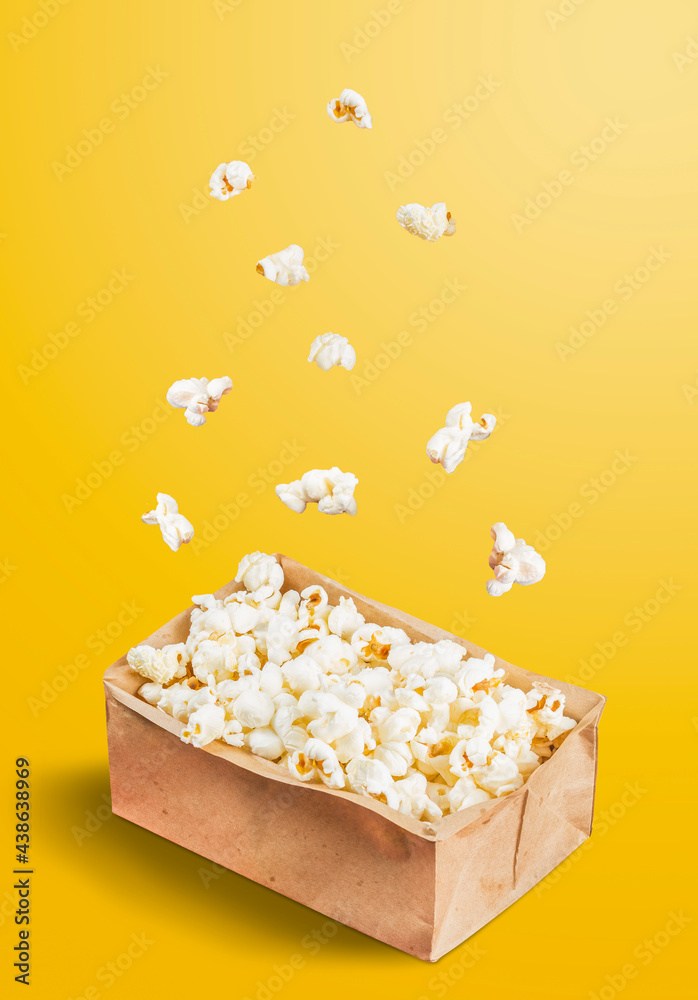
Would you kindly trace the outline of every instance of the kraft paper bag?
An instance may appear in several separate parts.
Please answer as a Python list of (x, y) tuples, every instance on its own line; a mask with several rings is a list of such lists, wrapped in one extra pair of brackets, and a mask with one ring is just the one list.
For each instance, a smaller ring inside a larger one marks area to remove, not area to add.
[[(425, 824), (372, 799), (295, 780), (284, 767), (218, 741), (200, 749), (180, 742), (183, 724), (135, 696), (144, 679), (128, 668), (125, 656), (108, 668), (104, 675), (113, 813), (353, 928), (427, 961), (435, 961), (465, 940), (544, 877), (591, 834), (596, 773), (598, 724), (605, 697), (557, 680), (551, 682), (566, 694), (566, 713), (578, 723), (557, 749), (516, 792)], [(300, 590), (317, 583), (325, 588), (333, 604), (342, 596), (351, 597), (367, 620), (404, 629), (415, 642), (452, 638), (477, 657), (485, 652), (472, 643), (348, 589), (285, 556), (276, 555), (285, 571), (284, 589)], [(144, 641), (157, 648), (187, 638), (191, 606)], [(497, 659), (496, 667), (505, 669), (507, 682), (528, 691), (534, 681), (548, 679)], [(242, 586), (231, 582), (215, 593), (221, 599)]]

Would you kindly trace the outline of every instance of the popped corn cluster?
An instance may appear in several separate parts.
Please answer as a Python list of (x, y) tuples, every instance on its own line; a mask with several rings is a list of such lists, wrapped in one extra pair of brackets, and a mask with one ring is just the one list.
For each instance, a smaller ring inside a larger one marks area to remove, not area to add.
[(426, 207), (418, 203), (410, 203), (399, 208), (397, 214), (397, 222), (410, 233), (428, 241), (435, 241), (444, 236), (450, 236), (455, 234), (456, 223), (446, 208), (445, 203), (436, 203), (430, 207)]
[(494, 544), (489, 559), (489, 566), (493, 569), (495, 578), (487, 582), (487, 591), (490, 596), (500, 596), (510, 590), (514, 583), (526, 586), (539, 582), (546, 573), (546, 564), (542, 556), (530, 545), (526, 544), (525, 539), (517, 539), (503, 522), (497, 522), (490, 528)]
[(442, 464), (446, 473), (451, 473), (463, 462), (469, 441), (485, 440), (490, 436), (496, 424), (496, 416), (485, 413), (476, 423), (471, 416), (472, 406), (470, 401), (451, 407), (445, 418), (445, 425), (434, 434), (427, 444), (427, 454), (432, 462)]
[(540, 681), (527, 693), (508, 685), (492, 654), (474, 658), (456, 641), (412, 642), (403, 630), (365, 621), (352, 600), (342, 597), (332, 606), (322, 586), (282, 592), (285, 573), (274, 557), (256, 551), (241, 560), (236, 578), (246, 588), (218, 601), (211, 594), (195, 596), (188, 640), (159, 649), (141, 645), (128, 652), (128, 664), (148, 681), (139, 688), (139, 696), (185, 724), (181, 739), (200, 748), (215, 740), (246, 749), (285, 768), (296, 778), (376, 798), (402, 813), (426, 822), (517, 790), (576, 724), (564, 715), (565, 695)]
[(327, 104), (327, 112), (330, 118), (337, 123), (352, 122), (359, 127), (368, 129), (372, 129), (372, 118), (365, 101), (356, 91), (347, 88), (342, 91), (338, 99), (334, 99)]
[(232, 161), (228, 163), (221, 163), (214, 172), (209, 181), (210, 195), (220, 201), (225, 201), (244, 192), (249, 189), (256, 178), (248, 164), (243, 161)]
[(288, 484), (280, 484), (275, 487), (275, 493), (287, 507), (298, 513), (303, 513), (308, 503), (317, 503), (319, 512), (331, 515), (346, 513), (354, 516), (357, 512), (357, 503), (353, 494), (358, 481), (357, 477), (350, 473), (344, 473), (337, 466), (327, 470), (314, 469), (307, 472), (300, 479)]
[(329, 332), (316, 337), (311, 346), (307, 362), (315, 362), (321, 370), (328, 371), (335, 366), (341, 366), (348, 370), (352, 370), (356, 362), (356, 351), (346, 338), (336, 334)]
[(222, 396), (232, 391), (233, 384), (229, 375), (209, 380), (205, 378), (192, 378), (176, 381), (169, 388), (166, 395), (167, 402), (175, 408), (184, 408), (186, 421), (192, 426), (198, 427), (206, 424), (206, 414), (215, 411), (218, 407)]
[(179, 512), (177, 503), (173, 497), (165, 493), (157, 493), (157, 507), (142, 515), (141, 519), (146, 525), (159, 525), (163, 539), (172, 551), (177, 551), (181, 545), (190, 542), (194, 534), (194, 529), (190, 522)]
[(256, 270), (265, 277), (282, 286), (297, 286), (301, 281), (308, 282), (309, 275), (303, 263), (304, 257), (304, 250), (298, 244), (292, 244), (282, 250), (267, 256), (257, 262)]

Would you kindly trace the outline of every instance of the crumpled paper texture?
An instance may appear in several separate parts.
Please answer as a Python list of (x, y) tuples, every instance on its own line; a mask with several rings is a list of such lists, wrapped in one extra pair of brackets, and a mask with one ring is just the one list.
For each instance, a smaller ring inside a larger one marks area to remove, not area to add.
[[(554, 684), (566, 693), (566, 713), (578, 722), (561, 747), (514, 794), (473, 807), (430, 824), (405, 816), (372, 799), (295, 781), (285, 768), (217, 741), (200, 750), (179, 741), (183, 724), (135, 697), (142, 680), (129, 669), (125, 656), (108, 668), (104, 675), (113, 813), (118, 815), (330, 917), (422, 959), (433, 962), (465, 940), (544, 877), (591, 834), (597, 760), (597, 728), (605, 697), (556, 680)], [(413, 640), (454, 639), (478, 657), (485, 651), (470, 642), (350, 590), (283, 555), (278, 555), (285, 572), (284, 590), (322, 584), (335, 604), (340, 596), (352, 597), (367, 620), (405, 629)], [(144, 641), (158, 648), (186, 638), (191, 606)], [(509, 682), (526, 690), (543, 677), (497, 659)], [(231, 582), (215, 593), (220, 599), (241, 587)]]

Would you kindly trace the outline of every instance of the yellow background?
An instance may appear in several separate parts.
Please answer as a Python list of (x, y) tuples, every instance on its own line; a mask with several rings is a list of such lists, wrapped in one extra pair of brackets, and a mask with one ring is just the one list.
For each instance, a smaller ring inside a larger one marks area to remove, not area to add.
[[(690, 1), (586, 0), (556, 20), (553, 0), (393, 1), (390, 22), (375, 31), (377, 3), (243, 0), (217, 12), (212, 3), (66, 3), (44, 17), (34, 0), (15, 0), (1, 13), (5, 104), (1, 226), (5, 321), (2, 581), (4, 669), (2, 962), (10, 966), (11, 801), (14, 756), (31, 757), (34, 789), (34, 996), (77, 999), (92, 985), (102, 996), (263, 996), (275, 969), (300, 952), (305, 960), (280, 995), (395, 997), (505, 995), (583, 998), (613, 989), (628, 962), (638, 966), (627, 997), (680, 999), (694, 995), (688, 964), (695, 953), (694, 865), (695, 657), (689, 610), (695, 598), (696, 228), (698, 221), (698, 59), (674, 55), (697, 50), (698, 14)], [(101, 677), (106, 666), (188, 603), (232, 578), (242, 553), (281, 550), (361, 591), (467, 636), (514, 662), (559, 678), (576, 678), (597, 652), (587, 685), (609, 696), (602, 723), (596, 833), (566, 866), (488, 925), (471, 941), (485, 953), (449, 988), (433, 978), (467, 959), (467, 944), (432, 967), (343, 927), (313, 955), (302, 942), (325, 918), (228, 872), (204, 885), (205, 861), (107, 813), (108, 777)], [(410, 516), (398, 506), (428, 490), (425, 444), (451, 405), (464, 400), (501, 416), (496, 432)], [(546, 580), (493, 601), (485, 592), (490, 525), (501, 518), (530, 542), (548, 533)], [(334, 463), (359, 475), (357, 518), (292, 514), (274, 497), (273, 484)], [(258, 258), (298, 241), (310, 255), (319, 238), (337, 245), (304, 286), (290, 289), (249, 338), (233, 343), (237, 327), (277, 288), (254, 272)], [(206, 545), (172, 554), (140, 517), (160, 491), (172, 492), (199, 532), (242, 491), (253, 501)], [(235, 388), (203, 429), (193, 430), (175, 409), (159, 424), (150, 417), (173, 380), (230, 374)], [(311, 340), (330, 329), (357, 347), (356, 375), (405, 329), (412, 343), (365, 387), (340, 368), (325, 374), (305, 362)], [(400, 203), (444, 201), (458, 221), (456, 236), (430, 245), (407, 235), (394, 220)], [(218, 162), (246, 158), (259, 178), (250, 192), (223, 205), (208, 197), (208, 178)], [(373, 132), (330, 123), (324, 105), (347, 85), (364, 94), (374, 118)], [(565, 361), (555, 347), (609, 298), (618, 310)], [(512, 218), (564, 169), (574, 180), (520, 233)], [(70, 513), (64, 497), (116, 448), (125, 459)], [(438, 298), (447, 278), (468, 286), (422, 333), (409, 317)], [(100, 972), (142, 932), (153, 944), (110, 986)], [(108, 285), (113, 268), (128, 272), (127, 286), (89, 323), (82, 303)], [(54, 166), (106, 117), (114, 126), (70, 173)], [(572, 165), (611, 118), (623, 124), (621, 134), (584, 171)], [(72, 321), (81, 329), (35, 376), (21, 369)], [(438, 127), (446, 137), (405, 180), (388, 177)], [(617, 288), (655, 249), (666, 259), (626, 300)], [(457, 129), (451, 109), (474, 95), (481, 75), (497, 85)], [(286, 439), (302, 450), (256, 494), (254, 470), (280, 461)], [(168, 74), (124, 115), (120, 95), (139, 86), (151, 67)], [(669, 944), (661, 933), (673, 910), (694, 918)], [(645, 965), (633, 952), (659, 933), (658, 953)], [(117, 623), (124, 600), (139, 609), (126, 627)], [(618, 451), (631, 455), (623, 474), (608, 472)], [(249, 135), (263, 147), (252, 159), (240, 152)], [(606, 484), (594, 503), (592, 479)]]

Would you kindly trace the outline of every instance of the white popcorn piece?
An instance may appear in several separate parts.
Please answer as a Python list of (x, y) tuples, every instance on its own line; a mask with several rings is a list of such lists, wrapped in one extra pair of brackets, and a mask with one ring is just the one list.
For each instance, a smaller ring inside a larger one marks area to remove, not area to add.
[(465, 705), (461, 704), (461, 710), (457, 722), (457, 733), (460, 738), (466, 740), (473, 736), (483, 736), (491, 740), (495, 733), (500, 720), (499, 707), (492, 697), (484, 691), (477, 691), (471, 700), (465, 699)]
[(359, 720), (358, 711), (344, 702), (332, 693), (319, 691), (306, 691), (299, 697), (298, 706), (304, 717), (309, 718), (307, 729), (311, 736), (330, 744), (350, 734), (358, 725)]
[(306, 691), (320, 689), (322, 671), (319, 665), (309, 656), (304, 653), (296, 658), (287, 661), (281, 668), (286, 684), (294, 695), (299, 696)]
[(372, 720), (376, 723), (381, 742), (386, 743), (398, 742), (403, 743), (408, 743), (416, 737), (417, 732), (421, 726), (421, 718), (419, 713), (409, 708), (401, 708), (394, 712), (384, 708), (378, 708), (372, 714)]
[(197, 427), (206, 424), (206, 414), (216, 411), (223, 396), (231, 391), (233, 386), (232, 380), (227, 376), (209, 380), (204, 377), (186, 379), (174, 382), (167, 392), (166, 397), (168, 403), (176, 408), (184, 408), (186, 421), (192, 426)]
[(401, 629), (379, 626), (374, 623), (365, 623), (358, 628), (352, 637), (351, 644), (358, 656), (369, 662), (383, 662), (388, 661), (392, 651), (399, 646), (409, 647), (410, 643), (409, 636)]
[(303, 513), (308, 503), (317, 503), (319, 512), (332, 515), (344, 513), (355, 515), (357, 511), (357, 504), (353, 494), (358, 482), (357, 477), (350, 473), (343, 473), (337, 466), (326, 470), (309, 470), (300, 479), (288, 484), (278, 484), (275, 489), (276, 494), (287, 507), (298, 513)]
[(495, 667), (495, 657), (487, 652), (483, 658), (470, 657), (461, 664), (456, 677), (460, 693), (468, 697), (472, 697), (476, 689), (493, 681), (504, 675), (504, 670), (497, 671)]
[(373, 738), (370, 724), (364, 718), (358, 718), (356, 725), (350, 732), (334, 741), (333, 745), (339, 761), (343, 764), (376, 748), (376, 742)]
[(147, 645), (140, 645), (132, 648), (127, 654), (127, 661), (130, 667), (142, 676), (158, 684), (163, 685), (170, 683), (174, 679), (184, 677), (189, 660), (184, 643), (166, 645), (159, 650)]
[(226, 201), (250, 188), (256, 178), (248, 164), (243, 161), (235, 160), (228, 163), (221, 163), (215, 170), (210, 179), (210, 195), (220, 201)]
[(551, 741), (573, 728), (575, 724), (574, 720), (564, 717), (565, 697), (561, 691), (543, 682), (534, 682), (533, 686), (526, 699), (527, 711), (538, 728), (535, 736)]
[(332, 634), (328, 634), (310, 643), (305, 649), (305, 654), (311, 657), (321, 668), (324, 673), (332, 672), (336, 675), (341, 676), (346, 674), (358, 664), (358, 657), (352, 646), (347, 642)]
[(226, 723), (221, 737), (226, 744), (240, 748), (245, 745), (245, 738), (243, 732), (242, 726), (236, 719), (228, 719)]
[(476, 804), (490, 800), (493, 796), (491, 793), (478, 786), (469, 774), (460, 778), (452, 788), (448, 789), (447, 795), (451, 812), (457, 812)]
[(222, 707), (216, 704), (206, 704), (192, 712), (182, 733), (182, 740), (197, 747), (202, 747), (217, 739), (221, 738), (225, 729), (226, 723), (225, 713)]
[(558, 746), (576, 722), (564, 716), (564, 694), (541, 680), (526, 693), (510, 685), (492, 655), (470, 656), (463, 644), (450, 640), (412, 642), (405, 630), (365, 621), (351, 598), (339, 597), (336, 606), (320, 584), (281, 594), (284, 570), (274, 557), (257, 551), (241, 559), (237, 578), (243, 587), (220, 601), (211, 594), (195, 595), (188, 639), (157, 650), (144, 644), (129, 651), (126, 661), (145, 680), (138, 689), (139, 697), (182, 723), (181, 739), (201, 748), (216, 740), (285, 768), (299, 780), (319, 782), (337, 790), (368, 796), (424, 823), (514, 792)]
[(258, 273), (282, 286), (295, 286), (302, 282), (309, 282), (309, 275), (303, 263), (304, 251), (299, 245), (292, 244), (278, 252), (268, 255), (257, 262), (256, 269)]
[(275, 732), (272, 728), (262, 727), (253, 730), (245, 735), (244, 744), (248, 746), (251, 752), (268, 760), (273, 761), (278, 760), (285, 752), (285, 748), (282, 740)]
[(359, 613), (353, 599), (340, 596), (338, 605), (330, 611), (327, 620), (330, 631), (346, 640), (350, 639), (357, 630), (365, 621), (364, 616)]
[(212, 674), (216, 683), (229, 679), (233, 679), (238, 671), (238, 664), (236, 655), (232, 647), (221, 645), (217, 640), (203, 639), (198, 643), (197, 648), (192, 655), (191, 662), (193, 675), (202, 683), (207, 683), (208, 677)]
[(523, 778), (515, 762), (505, 754), (499, 751), (493, 750), (487, 763), (483, 765), (474, 764), (468, 772), (478, 786), (496, 797), (500, 797), (514, 791), (523, 784)]
[(338, 99), (334, 99), (327, 104), (327, 112), (329, 117), (337, 123), (352, 122), (361, 128), (372, 129), (372, 118), (368, 110), (365, 100), (356, 91), (349, 89), (344, 89)]
[(503, 522), (496, 522), (490, 530), (494, 543), (489, 559), (489, 565), (494, 571), (495, 579), (487, 581), (487, 591), (490, 596), (500, 596), (510, 590), (514, 583), (526, 586), (539, 582), (546, 573), (546, 565), (544, 559), (532, 546), (526, 544), (525, 539), (517, 539)]
[(538, 753), (531, 749), (527, 738), (513, 738), (501, 736), (492, 742), (493, 748), (503, 752), (515, 762), (521, 774), (524, 778), (528, 777), (540, 764)]
[(345, 776), (335, 752), (329, 745), (318, 739), (309, 739), (305, 744), (302, 751), (297, 751), (289, 755), (288, 763), (289, 771), (303, 781), (312, 781), (317, 777), (330, 788), (345, 788)]
[(149, 704), (156, 707), (162, 695), (163, 688), (160, 683), (148, 682), (140, 687), (137, 692), (140, 697)]
[(319, 585), (307, 587), (301, 592), (298, 613), (300, 621), (307, 624), (320, 618), (325, 619), (329, 613), (329, 599), (326, 591)]
[(341, 366), (348, 370), (352, 370), (356, 362), (356, 354), (354, 349), (347, 338), (330, 332), (317, 336), (311, 346), (307, 361), (311, 363), (314, 361), (321, 370), (328, 371), (335, 366)]
[(396, 741), (383, 741), (374, 749), (373, 759), (380, 761), (385, 765), (392, 777), (404, 777), (414, 758), (408, 743)]
[(194, 529), (190, 522), (179, 512), (177, 503), (170, 495), (163, 493), (157, 493), (157, 508), (142, 515), (141, 519), (145, 524), (152, 525), (157, 524), (160, 528), (163, 539), (172, 551), (176, 552), (182, 544), (190, 542), (194, 535)]
[(346, 766), (346, 779), (351, 790), (359, 794), (387, 801), (391, 797), (397, 803), (397, 795), (394, 791), (392, 777), (387, 767), (381, 761), (363, 756), (352, 759)]
[(189, 716), (189, 704), (195, 693), (187, 684), (185, 680), (180, 683), (173, 684), (168, 687), (163, 689), (161, 697), (157, 705), (158, 709), (162, 710), (174, 718), (181, 722), (186, 722)]
[(473, 440), (478, 441), (487, 439), (495, 428), (496, 416), (485, 413), (476, 423), (471, 416), (472, 406), (469, 401), (452, 407), (447, 414), (444, 427), (438, 430), (427, 443), (427, 454), (432, 462), (442, 464), (445, 472), (450, 474), (463, 462), (469, 441)]
[(274, 704), (269, 696), (260, 691), (251, 690), (242, 692), (236, 699), (233, 706), (233, 712), (236, 719), (246, 728), (256, 728), (267, 727), (273, 718), (275, 711)]
[(239, 563), (237, 573), (235, 578), (236, 582), (242, 582), (246, 590), (254, 594), (266, 587), (271, 587), (275, 591), (279, 591), (284, 581), (283, 568), (273, 556), (257, 551), (245, 556)]
[(399, 208), (397, 214), (397, 222), (410, 233), (428, 241), (435, 241), (444, 236), (450, 236), (454, 234), (456, 225), (455, 221), (447, 210), (445, 203), (436, 203), (429, 208), (417, 203), (410, 203)]
[(394, 788), (399, 797), (399, 810), (419, 820), (434, 822), (443, 815), (443, 810), (435, 800), (428, 794), (429, 786), (425, 775), (419, 772), (414, 772), (405, 778), (395, 781)]
[(495, 735), (522, 735), (531, 736), (531, 720), (527, 713), (527, 695), (522, 691), (504, 684), (493, 692), (493, 696), (498, 706), (500, 719), (495, 728)]

